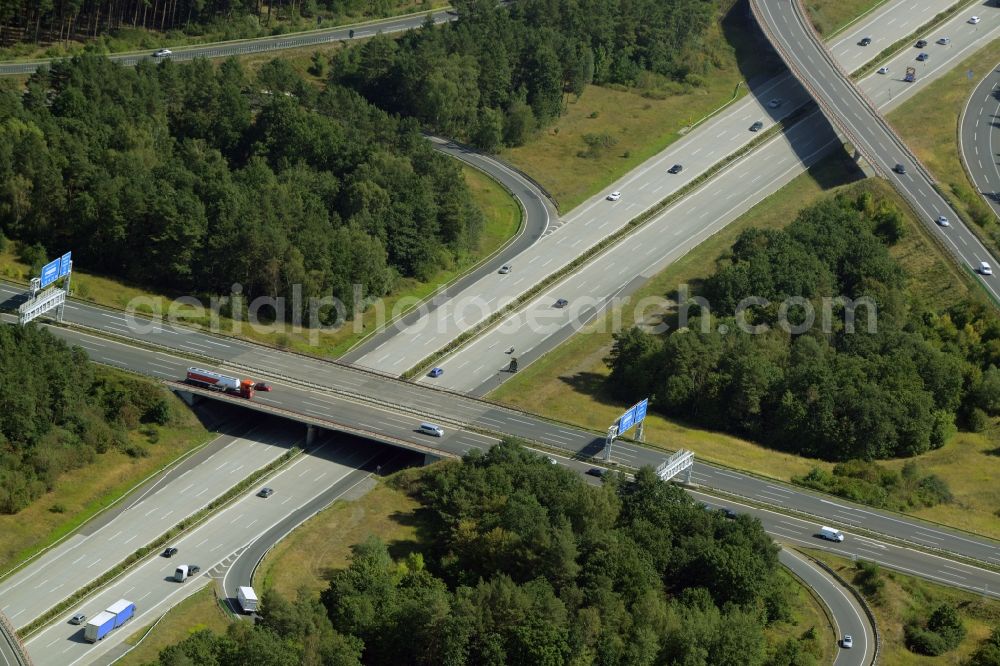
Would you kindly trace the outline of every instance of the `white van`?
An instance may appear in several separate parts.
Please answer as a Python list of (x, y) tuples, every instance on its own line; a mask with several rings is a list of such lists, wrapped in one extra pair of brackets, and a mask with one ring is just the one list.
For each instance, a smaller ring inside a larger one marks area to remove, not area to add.
[(437, 437), (443, 437), (444, 431), (441, 427), (428, 423), (421, 423), (418, 429), (422, 433)]
[(844, 534), (840, 531), (833, 528), (823, 526), (820, 529), (820, 535), (825, 539), (836, 542), (843, 542), (845, 538)]

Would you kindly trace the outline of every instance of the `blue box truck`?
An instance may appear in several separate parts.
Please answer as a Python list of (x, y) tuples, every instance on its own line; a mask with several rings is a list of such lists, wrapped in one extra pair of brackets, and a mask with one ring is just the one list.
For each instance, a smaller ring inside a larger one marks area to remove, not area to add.
[(135, 615), (135, 603), (123, 599), (116, 602), (90, 620), (85, 627), (84, 638), (91, 642), (96, 642), (104, 638), (109, 632), (125, 623)]
[(93, 643), (103, 639), (109, 632), (115, 628), (116, 615), (107, 611), (103, 611), (88, 621), (84, 631), (84, 636), (86, 640)]

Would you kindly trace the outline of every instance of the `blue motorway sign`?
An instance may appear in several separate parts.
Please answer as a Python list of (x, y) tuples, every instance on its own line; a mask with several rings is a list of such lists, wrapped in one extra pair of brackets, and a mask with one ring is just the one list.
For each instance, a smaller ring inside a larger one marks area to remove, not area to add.
[(622, 434), (635, 425), (639, 423), (645, 418), (648, 405), (648, 399), (644, 399), (640, 402), (633, 406), (622, 415), (618, 421), (618, 435)]
[(59, 277), (61, 278), (67, 276), (71, 271), (72, 261), (71, 256), (71, 252), (67, 252), (60, 258), (60, 262)]
[(634, 408), (631, 408), (620, 417), (618, 423), (618, 435), (622, 434), (634, 425)]
[(41, 272), (40, 285), (43, 288), (51, 284), (59, 278), (60, 259), (56, 259), (43, 267)]

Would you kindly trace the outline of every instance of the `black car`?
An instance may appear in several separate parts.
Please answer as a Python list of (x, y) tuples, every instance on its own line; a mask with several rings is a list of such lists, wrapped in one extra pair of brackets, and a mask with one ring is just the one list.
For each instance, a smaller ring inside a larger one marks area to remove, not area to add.
[(762, 121), (756, 121), (749, 128), (751, 132), (756, 132), (763, 128), (763, 125)]
[(867, 36), (861, 39), (859, 43), (860, 46), (866, 46), (870, 45), (872, 41), (871, 37)]
[(564, 308), (568, 303), (569, 302), (565, 299), (563, 298), (559, 298), (554, 304), (556, 308)]
[(200, 571), (200, 567), (201, 566), (192, 564), (193, 565), (188, 565), (188, 576), (192, 576), (196, 574)]
[(919, 39), (915, 44), (915, 48), (923, 48), (927, 46), (927, 41), (923, 39)]
[(162, 554), (163, 557), (170, 558), (174, 555), (178, 553), (178, 548), (174, 547), (167, 547)]
[(593, 467), (587, 470), (586, 474), (600, 478), (604, 477), (607, 473), (608, 470), (603, 468)]
[(723, 513), (724, 517), (728, 519), (734, 519), (737, 517), (737, 513), (731, 509), (727, 508), (722, 508), (719, 512)]
[(263, 487), (257, 494), (258, 497), (266, 498), (271, 496), (274, 492), (272, 488), (267, 487)]
[(683, 168), (684, 167), (680, 164), (674, 164), (673, 166), (668, 169), (668, 173), (672, 174), (676, 174), (681, 172)]
[(906, 173), (906, 169), (904, 164), (900, 163), (899, 163), (894, 166), (894, 171), (899, 174), (904, 174)]

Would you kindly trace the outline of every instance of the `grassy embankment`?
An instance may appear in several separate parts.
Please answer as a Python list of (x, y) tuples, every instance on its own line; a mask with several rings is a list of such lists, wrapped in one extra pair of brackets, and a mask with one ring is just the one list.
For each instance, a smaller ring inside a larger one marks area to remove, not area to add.
[[(463, 168), (465, 178), (486, 218), (478, 252), (440, 270), (430, 281), (422, 282), (412, 279), (401, 279), (393, 292), (383, 300), (385, 312), (390, 313), (399, 305), (416, 302), (434, 292), (439, 286), (459, 276), (482, 258), (492, 253), (516, 233), (521, 223), (520, 208), (499, 185), (474, 169)], [(238, 333), (242, 337), (279, 347), (325, 356), (339, 356), (375, 323), (377, 314), (374, 308), (370, 308), (359, 323), (350, 322), (339, 330), (318, 334), (318, 344), (312, 346), (308, 330), (294, 331), (291, 326), (250, 326), (244, 322), (235, 324), (227, 318), (219, 317), (218, 333), (227, 334)], [(101, 305), (125, 309), (136, 297), (148, 302), (163, 299), (163, 313), (168, 312), (170, 297), (139, 287), (74, 269), (73, 288), (75, 297)], [(6, 253), (0, 253), (0, 276), (27, 281), (29, 267), (17, 261), (12, 242)], [(184, 308), (177, 320), (193, 327), (212, 328), (210, 315), (190, 316), (190, 308)]]
[[(875, 615), (883, 643), (878, 662), (886, 666), (960, 666), (993, 628), (1000, 625), (1000, 601), (882, 568), (880, 573), (884, 584), (880, 594), (867, 599)], [(912, 619), (926, 620), (934, 608), (942, 603), (947, 603), (958, 610), (967, 631), (966, 636), (956, 649), (936, 657), (922, 656), (909, 651), (904, 644), (904, 626)], [(856, 572), (854, 562), (822, 551), (809, 549), (805, 551), (829, 565), (845, 580), (852, 581)]]
[(817, 32), (827, 40), (859, 17), (886, 2), (886, 0), (805, 0), (804, 4), (808, 14)]
[(142, 442), (150, 455), (135, 459), (123, 453), (112, 451), (100, 455), (94, 464), (68, 472), (59, 477), (54, 490), (46, 494), (15, 515), (0, 515), (0, 573), (5, 572), (29, 556), (72, 531), (118, 499), (142, 480), (171, 463), (181, 456), (208, 441), (212, 436), (178, 398), (171, 396), (174, 406), (174, 423), (164, 427), (154, 426), (158, 439), (150, 444), (150, 437), (137, 431), (129, 433), (136, 442)]

